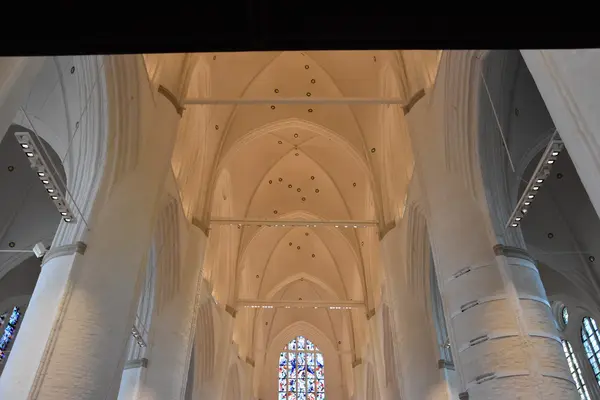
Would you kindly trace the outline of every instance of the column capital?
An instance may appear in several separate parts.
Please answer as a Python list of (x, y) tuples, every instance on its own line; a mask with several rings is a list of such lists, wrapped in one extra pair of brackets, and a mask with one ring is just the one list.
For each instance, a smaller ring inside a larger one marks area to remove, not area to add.
[(525, 250), (520, 248), (510, 246), (506, 246), (501, 244), (496, 244), (493, 248), (495, 255), (498, 256), (502, 255), (506, 257), (511, 257), (524, 259), (533, 262), (531, 263), (537, 264), (536, 260)]

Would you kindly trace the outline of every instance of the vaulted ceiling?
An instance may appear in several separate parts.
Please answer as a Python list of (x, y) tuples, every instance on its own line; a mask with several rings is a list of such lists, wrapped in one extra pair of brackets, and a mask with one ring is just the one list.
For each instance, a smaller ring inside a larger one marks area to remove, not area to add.
[[(378, 240), (380, 231), (400, 217), (413, 166), (411, 144), (404, 125), (404, 114), (413, 97), (433, 83), (439, 52), (361, 51), (310, 51), (200, 54), (187, 55), (185, 110), (173, 157), (173, 168), (187, 216), (210, 228), (210, 238), (205, 265), (205, 276), (212, 281), (217, 301), (237, 309), (238, 331), (235, 338), (251, 358), (261, 358), (260, 349), (267, 349), (274, 338), (292, 324), (302, 322), (317, 329), (340, 351), (355, 352), (354, 332), (376, 300), (379, 275)], [(289, 301), (360, 301), (366, 307), (352, 311), (306, 308), (245, 309), (237, 306), (238, 300)], [(364, 227), (324, 225), (280, 226), (210, 223), (215, 218), (276, 220), (373, 221), (374, 225)], [(160, 68), (156, 56), (145, 56), (151, 77)], [(201, 99), (222, 99), (221, 104), (192, 104)], [(313, 103), (281, 101), (285, 99), (324, 100)], [(243, 98), (244, 103), (228, 101)], [(380, 99), (393, 99), (394, 105)]]

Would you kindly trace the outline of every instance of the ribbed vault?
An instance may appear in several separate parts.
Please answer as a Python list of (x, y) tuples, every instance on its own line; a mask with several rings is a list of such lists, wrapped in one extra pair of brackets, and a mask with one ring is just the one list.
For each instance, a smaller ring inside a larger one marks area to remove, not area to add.
[[(330, 365), (350, 364), (364, 344), (355, 339), (365, 336), (357, 332), (378, 299), (380, 270), (378, 233), (401, 216), (413, 167), (411, 146), (404, 124), (404, 113), (413, 96), (431, 82), (431, 71), (437, 68), (437, 51), (406, 57), (395, 51), (316, 51), (200, 54), (192, 57), (185, 110), (173, 161), (174, 170), (188, 218), (193, 218), (196, 224), (210, 229), (204, 275), (211, 285), (217, 302), (236, 316), (233, 335), (244, 358), (255, 360), (258, 369), (266, 361), (273, 345), (300, 333), (290, 331), (305, 326), (335, 354), (337, 361)], [(359, 302), (364, 306), (346, 311), (324, 308), (244, 308), (243, 301)], [(278, 221), (301, 220), (308, 223), (295, 225), (243, 224), (246, 219)], [(354, 223), (319, 225), (309, 221), (375, 221), (368, 228)], [(236, 101), (199, 105), (191, 100), (214, 99), (244, 99), (243, 105)], [(316, 103), (264, 101), (290, 99), (325, 99)], [(160, 62), (148, 58), (151, 75), (160, 72)], [(229, 224), (210, 224), (214, 218), (235, 220)], [(359, 103), (342, 102), (346, 98), (376, 99)], [(341, 381), (342, 367), (328, 373), (338, 376), (332, 381)], [(404, 104), (387, 104), (380, 99), (401, 99)], [(255, 391), (262, 392), (262, 383), (255, 382)]]

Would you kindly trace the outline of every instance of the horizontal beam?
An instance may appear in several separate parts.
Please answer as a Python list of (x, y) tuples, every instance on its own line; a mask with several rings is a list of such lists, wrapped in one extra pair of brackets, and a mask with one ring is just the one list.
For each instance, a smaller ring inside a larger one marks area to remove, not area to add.
[(277, 308), (315, 308), (338, 309), (345, 309), (364, 308), (365, 304), (360, 301), (348, 301), (344, 300), (336, 301), (295, 301), (273, 300), (262, 300), (240, 299), (237, 302), (238, 308), (260, 308), (264, 309)]
[(405, 107), (408, 103), (405, 99), (388, 97), (382, 98), (352, 97), (289, 97), (287, 98), (196, 98), (184, 99), (184, 105), (273, 105), (280, 104), (327, 105), (369, 105), (367, 104), (378, 105), (397, 104)]
[(299, 226), (306, 227), (331, 226), (341, 228), (355, 228), (378, 227), (378, 221), (368, 220), (306, 220), (262, 219), (241, 219), (217, 218), (219, 217), (210, 219), (210, 225), (228, 225), (251, 226), (269, 226), (280, 227)]

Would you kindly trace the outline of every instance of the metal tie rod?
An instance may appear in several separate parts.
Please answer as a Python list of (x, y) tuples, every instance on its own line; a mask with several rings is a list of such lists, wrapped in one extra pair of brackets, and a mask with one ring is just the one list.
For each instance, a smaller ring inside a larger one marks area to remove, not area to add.
[(367, 227), (378, 226), (378, 222), (370, 220), (361, 221), (357, 220), (291, 220), (275, 219), (271, 220), (263, 219), (240, 219), (218, 218), (219, 217), (210, 219), (211, 225), (256, 225), (279, 226), (329, 226), (352, 228), (357, 227)]
[(377, 98), (355, 97), (327, 97), (323, 98), (303, 97), (291, 98), (228, 98), (195, 98), (185, 99), (183, 105), (258, 105), (267, 104), (271, 105), (278, 104), (303, 104), (307, 105), (316, 104), (333, 104), (346, 105), (361, 104), (365, 105), (370, 104), (376, 105), (397, 104), (403, 106), (408, 104), (405, 99), (399, 98)]

